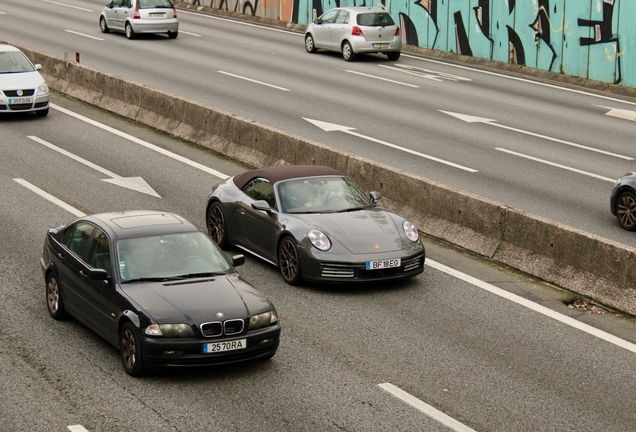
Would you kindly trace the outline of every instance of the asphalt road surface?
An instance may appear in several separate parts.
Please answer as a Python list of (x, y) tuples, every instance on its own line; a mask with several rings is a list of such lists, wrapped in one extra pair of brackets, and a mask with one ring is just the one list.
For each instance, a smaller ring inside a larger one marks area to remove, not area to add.
[[(44, 284), (38, 261), (47, 227), (74, 220), (73, 212), (91, 213), (119, 209), (166, 209), (203, 225), (206, 200), (212, 185), (219, 181), (216, 171), (229, 175), (240, 173), (245, 167), (206, 151), (55, 94), (49, 117), (0, 116), (0, 224), (2, 235), (0, 251), (0, 382), (2, 430), (13, 431), (299, 431), (514, 431), (634, 431), (636, 404), (634, 400), (636, 340), (634, 320), (606, 310), (603, 315), (568, 307), (575, 298), (567, 293), (427, 239), (428, 260), (424, 275), (398, 283), (355, 287), (287, 286), (275, 267), (249, 256), (239, 271), (273, 301), (279, 312), (283, 326), (280, 350), (272, 360), (224, 367), (155, 373), (138, 380), (125, 375), (116, 350), (74, 320), (58, 322), (50, 318), (45, 305)], [(160, 197), (103, 181), (114, 177), (141, 177)]]

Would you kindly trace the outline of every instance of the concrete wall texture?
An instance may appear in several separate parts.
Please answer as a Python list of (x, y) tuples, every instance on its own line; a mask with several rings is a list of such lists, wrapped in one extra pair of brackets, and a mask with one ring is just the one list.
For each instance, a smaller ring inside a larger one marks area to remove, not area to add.
[(181, 0), (194, 7), (200, 6), (303, 25), (311, 21), (315, 10), (317, 16), (334, 7), (351, 6), (375, 6), (387, 10), (401, 27), (403, 42), (409, 45), (520, 65), (604, 82), (636, 87), (636, 1), (632, 0), (405, 0), (399, 1), (379, 0)]

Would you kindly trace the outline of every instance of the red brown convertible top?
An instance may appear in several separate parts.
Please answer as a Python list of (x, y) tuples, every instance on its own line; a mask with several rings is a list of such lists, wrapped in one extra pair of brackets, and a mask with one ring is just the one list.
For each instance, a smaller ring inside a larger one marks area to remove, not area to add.
[(255, 178), (263, 178), (267, 180), (272, 184), (282, 180), (306, 177), (323, 176), (345, 176), (342, 172), (330, 167), (313, 165), (285, 165), (281, 166), (268, 167), (245, 172), (234, 177), (233, 180), (234, 184), (240, 189), (251, 180)]

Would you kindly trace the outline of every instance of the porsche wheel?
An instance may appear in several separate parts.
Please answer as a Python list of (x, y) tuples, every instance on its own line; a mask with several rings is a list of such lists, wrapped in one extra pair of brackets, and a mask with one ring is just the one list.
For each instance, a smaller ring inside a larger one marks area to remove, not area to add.
[(630, 191), (622, 192), (618, 198), (616, 206), (616, 213), (619, 224), (623, 229), (630, 231), (636, 231), (636, 195)]
[(52, 318), (56, 320), (62, 320), (67, 318), (68, 316), (65, 310), (63, 299), (61, 295), (58, 279), (52, 272), (47, 276), (46, 283), (46, 297), (48, 310)]
[(123, 325), (123, 326), (120, 332), (120, 353), (123, 366), (127, 374), (134, 376), (140, 376), (146, 373), (147, 369), (144, 363), (143, 356), (143, 350), (137, 328), (132, 323), (128, 322)]
[(300, 282), (302, 278), (299, 258), (298, 257), (297, 247), (293, 238), (288, 236), (283, 239), (279, 247), (278, 256), (278, 266), (285, 282), (291, 285), (296, 285)]
[(223, 249), (227, 248), (229, 245), (227, 237), (227, 230), (225, 217), (223, 209), (220, 203), (215, 202), (209, 206), (206, 219), (208, 232), (213, 241)]

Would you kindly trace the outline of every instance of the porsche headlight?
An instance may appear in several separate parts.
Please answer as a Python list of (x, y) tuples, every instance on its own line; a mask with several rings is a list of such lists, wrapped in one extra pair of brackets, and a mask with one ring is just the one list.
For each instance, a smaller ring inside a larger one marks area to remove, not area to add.
[(45, 81), (38, 88), (38, 94), (44, 94), (49, 93), (49, 88)]
[(314, 247), (322, 251), (326, 251), (330, 249), (331, 243), (329, 239), (325, 234), (318, 230), (313, 229), (308, 232), (308, 238)]
[(278, 319), (276, 311), (269, 311), (261, 314), (253, 315), (250, 319), (248, 330), (254, 330), (272, 325), (278, 321)]
[(180, 337), (194, 337), (194, 332), (192, 328), (189, 324), (152, 324), (145, 329), (145, 334), (152, 336), (162, 336), (171, 338)]
[(417, 242), (419, 238), (419, 234), (417, 230), (414, 225), (410, 222), (405, 220), (402, 225), (403, 225), (403, 229), (405, 234), (407, 238), (413, 242)]

